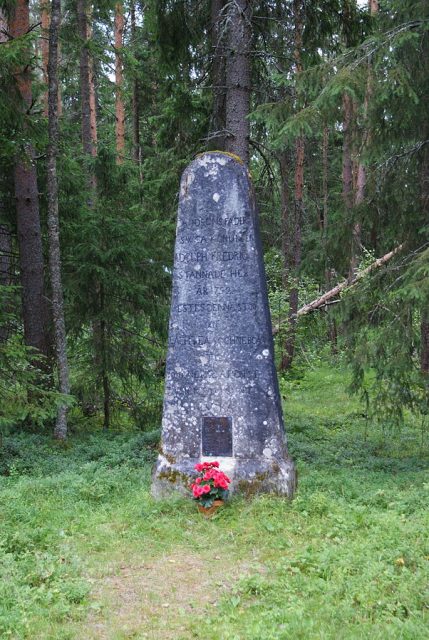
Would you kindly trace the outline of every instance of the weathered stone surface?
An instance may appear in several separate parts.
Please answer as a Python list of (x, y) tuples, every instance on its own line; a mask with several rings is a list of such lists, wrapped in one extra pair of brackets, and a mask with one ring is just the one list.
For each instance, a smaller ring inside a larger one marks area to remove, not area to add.
[(176, 239), (162, 431), (162, 452), (155, 467), (152, 488), (154, 495), (162, 495), (174, 489), (185, 491), (196, 463), (206, 459), (217, 459), (232, 480), (231, 491), (254, 492), (267, 491), (292, 496), (295, 485), (295, 472), (292, 460), (288, 457), (274, 360), (271, 324), (257, 217), (252, 186), (245, 166), (235, 157), (219, 152), (201, 154), (186, 170), (182, 177)]

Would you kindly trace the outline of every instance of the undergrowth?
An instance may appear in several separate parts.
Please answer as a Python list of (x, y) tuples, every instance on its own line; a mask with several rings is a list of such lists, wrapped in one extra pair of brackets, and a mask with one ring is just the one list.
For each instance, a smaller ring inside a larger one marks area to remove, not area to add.
[[(192, 502), (175, 497), (157, 502), (150, 497), (150, 477), (158, 433), (110, 434), (100, 433), (76, 437), (63, 448), (42, 435), (19, 434), (6, 437), (0, 455), (0, 637), (17, 639), (156, 638), (240, 640), (335, 639), (426, 639), (429, 620), (428, 447), (416, 425), (408, 424), (400, 434), (367, 424), (359, 406), (343, 392), (343, 373), (317, 368), (295, 383), (282, 384), (290, 449), (299, 471), (298, 494), (292, 502), (266, 495), (249, 500), (235, 498), (211, 521), (203, 520)], [(156, 598), (148, 608), (136, 601), (132, 625), (124, 626), (113, 600), (105, 600), (97, 586), (105, 584), (106, 575), (116, 575), (124, 564), (133, 567), (149, 561), (163, 562), (166, 555), (180, 552), (191, 558), (202, 558), (208, 570), (221, 562), (223, 571), (240, 568), (228, 588), (213, 587), (213, 600), (202, 602), (192, 598), (192, 584), (187, 586), (193, 606), (185, 610), (174, 605), (184, 577), (170, 564), (164, 596), (172, 606), (158, 611)], [(104, 621), (107, 635), (99, 636), (94, 620)]]

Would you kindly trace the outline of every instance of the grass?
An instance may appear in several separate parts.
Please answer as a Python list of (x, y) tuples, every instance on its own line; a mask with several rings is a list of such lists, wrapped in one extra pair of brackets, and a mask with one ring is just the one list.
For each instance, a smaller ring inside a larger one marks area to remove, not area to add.
[(283, 386), (290, 448), (299, 469), (299, 491), (293, 502), (265, 495), (251, 500), (235, 499), (210, 521), (203, 520), (192, 502), (173, 497), (156, 503), (149, 494), (154, 435), (93, 435), (73, 438), (67, 448), (57, 446), (44, 436), (24, 435), (6, 438), (0, 461), (0, 500), (0, 638), (65, 640), (106, 638), (113, 640), (137, 638), (186, 640), (213, 637), (223, 640), (347, 639), (426, 639), (429, 620), (428, 449), (421, 442), (421, 433), (410, 425), (394, 437), (370, 426), (366, 428), (359, 405), (343, 394), (343, 372), (317, 368), (298, 382)]

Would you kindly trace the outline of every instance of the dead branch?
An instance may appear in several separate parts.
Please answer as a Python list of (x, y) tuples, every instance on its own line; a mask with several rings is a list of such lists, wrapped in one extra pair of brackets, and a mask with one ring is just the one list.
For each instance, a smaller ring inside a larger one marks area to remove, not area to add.
[[(312, 312), (320, 308), (328, 305), (332, 299), (340, 294), (344, 290), (355, 285), (359, 281), (374, 270), (385, 264), (403, 248), (404, 244), (400, 244), (398, 247), (376, 260), (363, 270), (357, 273), (355, 277), (351, 281), (345, 280), (337, 285), (333, 288), (316, 299), (300, 308), (296, 314), (297, 318)], [(279, 332), (281, 325), (287, 321), (287, 318), (284, 318), (279, 321), (277, 327), (273, 328), (273, 335), (275, 335)]]

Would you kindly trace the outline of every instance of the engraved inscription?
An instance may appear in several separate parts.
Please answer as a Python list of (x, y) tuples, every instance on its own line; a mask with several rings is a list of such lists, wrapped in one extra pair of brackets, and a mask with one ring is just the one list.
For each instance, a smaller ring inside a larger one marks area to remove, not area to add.
[(261, 346), (265, 346), (266, 340), (264, 336), (260, 335), (226, 335), (222, 336), (214, 335), (190, 335), (182, 333), (182, 334), (170, 332), (169, 340), (168, 342), (169, 346), (198, 346), (207, 345), (211, 347), (220, 346), (236, 346), (240, 347)]
[(195, 303), (181, 303), (173, 306), (173, 312), (177, 314), (182, 313), (200, 314), (205, 313), (216, 313), (221, 314), (225, 312), (230, 313), (236, 313), (254, 311), (256, 310), (256, 303), (248, 302), (227, 302), (223, 303), (201, 302)]
[(193, 251), (185, 252), (179, 251), (175, 253), (175, 260), (177, 264), (183, 263), (186, 264), (190, 264), (209, 261), (207, 260), (222, 262), (227, 262), (236, 260), (241, 261), (246, 261), (250, 259), (247, 253), (243, 251), (212, 251), (209, 254), (205, 248), (200, 251), (191, 252)]
[(247, 223), (246, 217), (242, 216), (238, 216), (226, 217), (220, 215), (216, 215), (216, 216), (200, 218), (193, 218), (189, 220), (182, 220), (181, 223), (183, 229), (190, 228), (197, 228), (214, 226), (229, 227), (235, 227), (243, 225)]
[(232, 432), (232, 417), (202, 417), (202, 456), (211, 456), (232, 457), (233, 453)]
[(183, 280), (203, 280), (222, 279), (230, 277), (233, 278), (247, 278), (247, 272), (243, 269), (236, 268), (226, 269), (215, 269), (206, 271), (193, 268), (195, 270), (176, 271), (175, 276), (178, 281)]
[(196, 235), (185, 235), (178, 238), (178, 244), (181, 245), (192, 245), (191, 246), (208, 245), (218, 242), (222, 244), (220, 245), (238, 243), (244, 242), (245, 236), (247, 229), (240, 232), (222, 232), (217, 235), (209, 236), (194, 234)]

